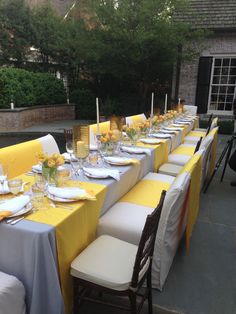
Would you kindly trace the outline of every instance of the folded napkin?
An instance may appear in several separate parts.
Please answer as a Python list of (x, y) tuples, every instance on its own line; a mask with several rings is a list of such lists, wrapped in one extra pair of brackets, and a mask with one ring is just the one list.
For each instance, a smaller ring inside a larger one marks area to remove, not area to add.
[(187, 125), (191, 124), (192, 123), (182, 122), (183, 123), (179, 122), (180, 123), (177, 122), (173, 124), (172, 123), (172, 127), (176, 127), (181, 128), (179, 127), (183, 128)]
[(52, 195), (63, 199), (74, 200), (96, 200), (96, 197), (85, 190), (77, 187), (57, 187), (49, 186), (48, 189), (48, 193)]
[(14, 214), (23, 209), (30, 201), (30, 197), (27, 195), (20, 195), (22, 196), (15, 197), (11, 199), (5, 201), (4, 203), (0, 204), (0, 221), (5, 218)]
[(42, 173), (42, 165), (40, 164), (36, 164), (38, 165), (33, 165), (32, 167), (32, 171), (36, 173)]
[(171, 131), (182, 131), (182, 128), (178, 127), (179, 128), (175, 127), (167, 127), (165, 128), (164, 129), (164, 130)]
[(153, 138), (142, 138), (144, 139), (140, 139), (140, 141), (146, 144), (160, 144), (161, 143), (160, 140)]
[(142, 153), (149, 155), (150, 157), (151, 153), (150, 149), (142, 148), (138, 147), (134, 147), (130, 146), (129, 147), (125, 146), (122, 146), (121, 149), (122, 151), (135, 154), (144, 154)]
[(111, 177), (118, 181), (120, 180), (120, 176), (119, 171), (114, 169), (100, 168), (92, 168), (84, 167), (83, 169), (85, 173), (91, 176), (99, 178), (104, 178)]
[(170, 138), (171, 140), (171, 135), (170, 134), (160, 133), (154, 133), (149, 135), (152, 137), (163, 139), (166, 139)]
[(132, 163), (139, 163), (139, 160), (138, 160), (134, 158), (120, 157), (116, 156), (114, 157), (110, 156), (112, 157), (104, 157), (104, 160), (109, 163), (111, 164), (118, 165), (128, 165)]
[(90, 144), (90, 150), (98, 150), (98, 146), (94, 144)]
[(70, 154), (66, 152), (66, 153), (61, 154), (64, 156), (64, 157), (66, 161), (78, 161), (78, 160), (73, 153), (71, 156)]
[(2, 184), (0, 184), (0, 194), (4, 194), (9, 193), (8, 183), (6, 179), (7, 179), (7, 176), (1, 175), (0, 177), (0, 181), (4, 183)]

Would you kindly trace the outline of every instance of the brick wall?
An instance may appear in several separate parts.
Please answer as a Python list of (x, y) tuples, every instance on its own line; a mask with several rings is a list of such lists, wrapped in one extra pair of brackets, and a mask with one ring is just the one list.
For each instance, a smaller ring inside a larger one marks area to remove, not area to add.
[(30, 108), (17, 108), (13, 110), (4, 109), (0, 110), (0, 131), (3, 132), (22, 130), (23, 129), (31, 126), (48, 122), (64, 120), (71, 120), (75, 119), (75, 105), (65, 105), (43, 106), (37, 106)]
[[(216, 34), (204, 40), (201, 46), (202, 50), (197, 57), (189, 61), (182, 62), (180, 73), (179, 96), (185, 99), (187, 104), (195, 105), (195, 98), (196, 94), (197, 82), (198, 68), (199, 56), (206, 56), (221, 55), (219, 54), (226, 55), (236, 55), (236, 33), (230, 34), (224, 33), (226, 34)], [(172, 89), (174, 89), (174, 83)], [(173, 90), (172, 94), (173, 96), (174, 92)]]

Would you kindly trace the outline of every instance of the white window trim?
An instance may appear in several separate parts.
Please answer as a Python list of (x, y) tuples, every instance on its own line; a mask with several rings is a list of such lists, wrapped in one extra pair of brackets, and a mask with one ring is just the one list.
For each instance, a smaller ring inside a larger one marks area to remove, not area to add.
[[(214, 59), (213, 60), (211, 72), (211, 76), (209, 89), (208, 102), (208, 107), (207, 114), (225, 115), (233, 115), (233, 110), (231, 111), (217, 110), (213, 110), (209, 109), (210, 105), (211, 95), (212, 88), (213, 76), (215, 61), (216, 58), (235, 58), (236, 60), (236, 56), (235, 54), (229, 55), (231, 54), (215, 54), (210, 56)], [(236, 92), (236, 87), (235, 89), (235, 94)]]

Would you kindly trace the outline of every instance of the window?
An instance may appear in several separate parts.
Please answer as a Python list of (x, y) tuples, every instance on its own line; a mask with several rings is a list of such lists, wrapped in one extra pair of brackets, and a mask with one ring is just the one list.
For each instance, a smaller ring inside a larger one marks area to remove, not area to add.
[(226, 114), (228, 113), (232, 113), (233, 109), (233, 103), (236, 97), (236, 57), (214, 57), (213, 60), (210, 85), (208, 104), (208, 111), (214, 111), (221, 112)]

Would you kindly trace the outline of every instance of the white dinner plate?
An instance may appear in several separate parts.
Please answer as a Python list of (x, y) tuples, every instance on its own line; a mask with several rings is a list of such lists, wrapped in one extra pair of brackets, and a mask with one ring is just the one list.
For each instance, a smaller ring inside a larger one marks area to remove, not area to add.
[(32, 205), (33, 204), (29, 203), (19, 211), (18, 212), (7, 217), (7, 218), (11, 218), (23, 215), (27, 213), (32, 210)]
[(84, 170), (84, 174), (88, 177), (96, 179), (101, 179), (110, 178), (110, 176), (105, 174), (101, 175), (103, 174), (97, 175), (87, 172)]
[(124, 166), (128, 165), (132, 163), (132, 160), (130, 158), (122, 157), (104, 157), (104, 160), (108, 163), (112, 165)]
[(151, 144), (154, 145), (159, 144), (162, 142), (160, 140), (153, 138), (144, 138), (139, 140), (142, 141), (140, 142), (147, 144)]

